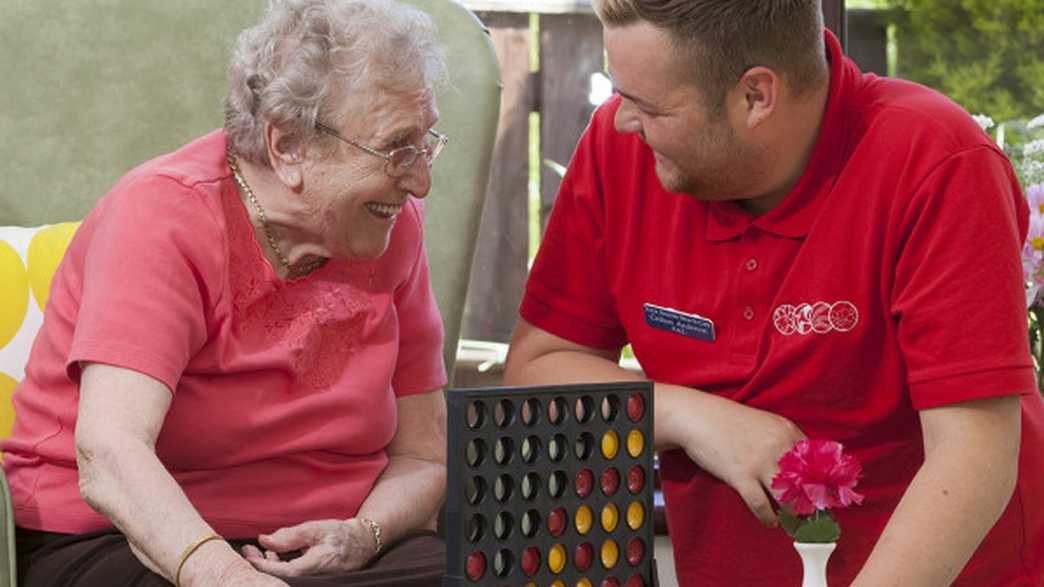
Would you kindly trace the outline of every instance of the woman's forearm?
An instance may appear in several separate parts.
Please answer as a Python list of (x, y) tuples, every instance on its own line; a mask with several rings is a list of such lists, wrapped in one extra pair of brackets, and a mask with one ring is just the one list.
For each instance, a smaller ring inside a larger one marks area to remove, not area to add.
[[(110, 519), (117, 528), (126, 535), (135, 552), (146, 566), (172, 581), (182, 553), (187, 546), (213, 530), (201, 517), (150, 447), (138, 440), (114, 433), (102, 438), (81, 438), (77, 444), (81, 494), (92, 507)], [(238, 565), (250, 566), (224, 541), (211, 541), (201, 547), (186, 563), (182, 573), (182, 585), (202, 584), (189, 577), (201, 579), (201, 575), (215, 577)]]
[(445, 498), (446, 470), (445, 463), (408, 456), (390, 456), (387, 466), (361, 507), (356, 517), (373, 519), (381, 526), (382, 542), (388, 543), (395, 540), (411, 530), (426, 528), (433, 529), (432, 524)]
[[(93, 508), (109, 518), (118, 529), (126, 535), (136, 556), (153, 571), (173, 580), (182, 554), (188, 546), (211, 531), (156, 455), (154, 446), (171, 401), (171, 392), (159, 381), (138, 372), (102, 364), (88, 363), (83, 366), (77, 423), (75, 433), (80, 494)], [(182, 585), (216, 584), (213, 579), (240, 570), (252, 568), (226, 542), (214, 540), (203, 545), (187, 561), (182, 572)]]

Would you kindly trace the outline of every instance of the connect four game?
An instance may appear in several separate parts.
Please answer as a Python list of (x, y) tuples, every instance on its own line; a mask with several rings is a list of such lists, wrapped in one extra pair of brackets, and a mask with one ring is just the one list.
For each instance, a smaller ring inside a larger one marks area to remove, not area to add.
[(453, 389), (447, 393), (448, 412), (447, 573), (442, 587), (494, 586), (543, 587), (658, 587), (653, 556), (653, 384), (646, 382), (619, 383), (503, 388)]

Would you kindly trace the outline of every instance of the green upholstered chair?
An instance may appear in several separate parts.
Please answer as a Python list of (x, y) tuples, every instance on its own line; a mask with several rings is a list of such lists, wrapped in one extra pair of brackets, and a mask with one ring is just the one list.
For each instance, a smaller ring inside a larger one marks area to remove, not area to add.
[[(79, 0), (75, 2), (0, 0), (0, 138), (0, 225), (32, 226), (81, 219), (122, 174), (148, 158), (171, 150), (222, 124), (225, 68), (237, 32), (257, 22), (266, 4), (263, 0), (237, 2), (134, 0)], [(450, 82), (438, 95), (441, 118), (438, 127), (452, 139), (434, 169), (433, 189), (426, 206), (426, 242), (432, 268), (432, 282), (446, 328), (445, 361), (452, 375), (468, 278), (486, 187), (500, 104), (499, 71), (489, 34), (471, 12), (451, 0), (408, 0), (433, 16), (449, 55)], [(15, 584), (13, 527), (8, 486), (0, 474), (0, 587)]]

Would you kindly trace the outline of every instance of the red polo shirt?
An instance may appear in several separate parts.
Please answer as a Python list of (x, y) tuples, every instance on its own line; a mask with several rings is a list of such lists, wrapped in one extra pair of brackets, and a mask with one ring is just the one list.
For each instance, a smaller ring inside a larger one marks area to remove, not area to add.
[[(924, 457), (918, 410), (978, 398), (1022, 394), (1023, 428), (1019, 484), (1008, 507), (958, 580), (956, 585), (1044, 585), (1044, 404), (1036, 390), (1027, 339), (1019, 248), (1027, 230), (1027, 207), (1007, 159), (963, 110), (939, 94), (915, 84), (861, 73), (827, 32), (831, 72), (830, 94), (822, 129), (807, 169), (786, 199), (769, 213), (753, 218), (733, 203), (704, 203), (690, 196), (665, 191), (656, 177), (652, 151), (635, 135), (615, 132), (616, 97), (598, 110), (579, 144), (559, 194), (523, 300), (521, 315), (532, 324), (571, 341), (597, 348), (617, 348), (630, 342), (649, 379), (696, 388), (792, 419), (809, 437), (838, 440), (862, 463), (864, 503), (836, 512), (844, 534), (829, 564), (830, 584), (847, 585), (860, 569)], [(661, 454), (664, 491), (679, 580), (684, 585), (776, 586), (800, 583), (800, 562), (783, 530), (762, 528), (736, 492), (696, 466), (679, 450)], [(701, 316), (713, 323), (713, 341), (706, 321), (680, 335), (660, 326), (647, 304)]]

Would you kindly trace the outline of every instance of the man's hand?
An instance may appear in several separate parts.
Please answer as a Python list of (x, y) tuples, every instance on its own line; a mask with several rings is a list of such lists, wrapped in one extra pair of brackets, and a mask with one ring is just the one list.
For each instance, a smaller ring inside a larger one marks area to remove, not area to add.
[[(344, 520), (327, 520), (306, 522), (295, 526), (280, 529), (268, 535), (260, 535), (259, 542), (266, 549), (264, 553), (249, 544), (242, 549), (243, 556), (257, 569), (269, 574), (284, 577), (341, 574), (362, 568), (375, 555), (376, 547), (374, 537), (369, 528), (356, 519)], [(301, 555), (288, 561), (281, 560), (279, 554), (301, 551)]]
[(666, 444), (676, 444), (699, 466), (736, 490), (754, 515), (766, 526), (774, 527), (778, 522), (770, 496), (771, 481), (778, 470), (778, 459), (805, 435), (795, 424), (783, 417), (726, 399), (682, 387), (657, 385), (657, 430), (675, 441)]

